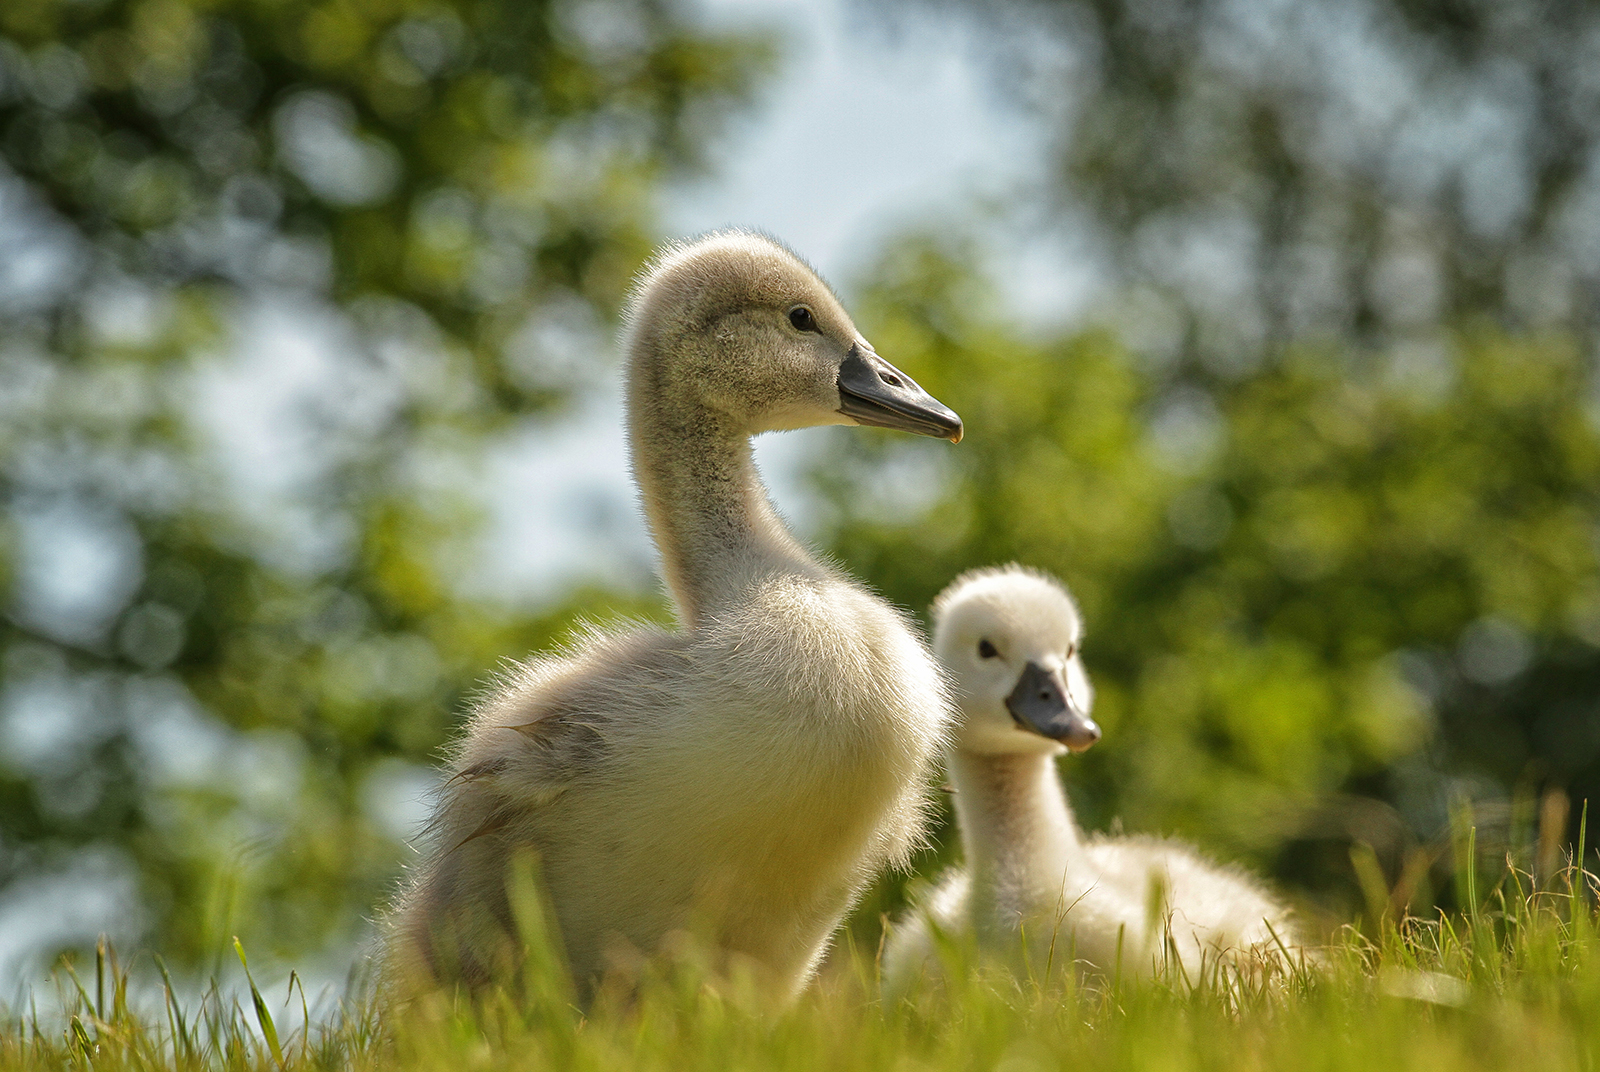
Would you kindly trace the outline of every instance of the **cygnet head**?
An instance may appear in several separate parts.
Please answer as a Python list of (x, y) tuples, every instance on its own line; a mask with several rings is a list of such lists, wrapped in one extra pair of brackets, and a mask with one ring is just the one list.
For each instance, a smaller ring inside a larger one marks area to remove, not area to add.
[(981, 755), (1036, 752), (1085, 751), (1099, 740), (1102, 732), (1090, 716), (1093, 692), (1078, 653), (1083, 631), (1077, 607), (1063, 586), (1045, 575), (1015, 566), (971, 571), (957, 578), (937, 598), (933, 606), (935, 652), (948, 672), (962, 715), (953, 744), (958, 750)]
[(827, 424), (877, 425), (958, 442), (963, 434), (959, 417), (873, 351), (827, 285), (797, 256), (770, 238), (744, 231), (725, 231), (667, 249), (639, 278), (629, 309), (633, 371), (629, 390), (634, 403), (668, 407), (678, 413), (711, 411), (747, 434)]

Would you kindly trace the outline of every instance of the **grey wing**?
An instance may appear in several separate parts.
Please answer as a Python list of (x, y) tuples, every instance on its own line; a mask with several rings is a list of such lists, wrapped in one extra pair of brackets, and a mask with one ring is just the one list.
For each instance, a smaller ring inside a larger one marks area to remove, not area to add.
[(567, 654), (527, 661), (502, 674), (497, 686), (480, 704), (456, 750), (447, 789), (483, 798), (482, 822), (492, 825), (513, 813), (540, 808), (559, 798), (567, 789), (604, 769), (627, 725), (644, 717), (661, 692), (652, 686), (682, 669), (685, 644), (681, 638), (647, 626), (616, 634), (593, 632), (579, 638)]

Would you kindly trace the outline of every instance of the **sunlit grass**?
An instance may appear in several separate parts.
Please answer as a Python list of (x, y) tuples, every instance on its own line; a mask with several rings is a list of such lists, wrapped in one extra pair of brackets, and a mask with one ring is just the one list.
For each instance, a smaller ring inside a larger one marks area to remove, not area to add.
[[(1600, 879), (1571, 865), (1545, 882), (1512, 867), (1462, 915), (1372, 920), (1345, 929), (1309, 963), (1262, 981), (1213, 974), (1195, 981), (1171, 972), (1152, 981), (1077, 979), (1068, 972), (1023, 979), (979, 964), (950, 963), (943, 983), (887, 1005), (878, 996), (873, 952), (844, 946), (812, 990), (791, 1009), (774, 1013), (734, 984), (710, 985), (691, 957), (658, 968), (634, 990), (602, 994), (586, 1012), (573, 1007), (567, 988), (535, 963), (518, 998), (502, 992), (475, 1000), (443, 996), (388, 1011), (356, 996), (320, 1009), (296, 980), (269, 996), (258, 990), (240, 949), (244, 977), (235, 994), (216, 986), (185, 1000), (157, 960), (128, 969), (103, 945), (92, 965), (61, 965), (51, 998), (11, 1012), (0, 1039), (0, 1065), (6, 1068), (253, 1069), (624, 1069), (1030, 1070), (1035, 1069), (1600, 1069)], [(135, 989), (156, 1000), (132, 1000)]]

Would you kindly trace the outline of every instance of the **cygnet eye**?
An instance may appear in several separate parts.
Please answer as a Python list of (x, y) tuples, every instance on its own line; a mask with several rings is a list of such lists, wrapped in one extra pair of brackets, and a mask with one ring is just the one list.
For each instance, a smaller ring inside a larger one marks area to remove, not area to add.
[(810, 308), (804, 305), (797, 305), (789, 311), (788, 317), (793, 327), (802, 332), (821, 333)]
[(981, 639), (978, 645), (978, 653), (981, 658), (986, 659), (991, 659), (997, 657), (999, 653), (993, 644), (987, 639)]

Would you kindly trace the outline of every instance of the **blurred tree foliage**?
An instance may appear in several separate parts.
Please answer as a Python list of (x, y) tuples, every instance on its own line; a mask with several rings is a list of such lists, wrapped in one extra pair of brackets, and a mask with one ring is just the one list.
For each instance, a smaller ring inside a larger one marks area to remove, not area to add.
[(1507, 326), (1593, 328), (1600, 302), (1600, 6), (1580, 0), (1313, 0), (1303, 3), (1255, 3), (1250, 0), (1019, 0), (971, 6), (955, 0), (942, 6), (968, 9), (998, 53), (997, 70), (1054, 132), (1049, 169), (1039, 202), (1095, 230), (1109, 261), (1144, 301), (1128, 309), (1149, 340), (1241, 375), (1289, 341), (1323, 334), (1364, 344), (1434, 329), (1463, 315), (1488, 315)]
[[(652, 190), (665, 174), (694, 166), (720, 115), (743, 103), (772, 56), (763, 40), (705, 32), (665, 0), (614, 3), (483, 0), (8, 0), (0, 6), (0, 404), (0, 580), (10, 592), (0, 624), (0, 885), (25, 878), (65, 915), (86, 897), (125, 901), (166, 956), (196, 964), (238, 932), (257, 949), (301, 952), (348, 940), (395, 874), (399, 846), (381, 821), (394, 795), (418, 791), (400, 760), (426, 761), (445, 736), (467, 690), (503, 655), (543, 645), (568, 616), (527, 622), (457, 596), (447, 560), (473, 522), (459, 462), (482, 454), (484, 433), (549, 407), (598, 366), (626, 283), (652, 242)], [(290, 406), (293, 430), (227, 465), (205, 421), (246, 422), (273, 404), (260, 379), (240, 378), (237, 351), (266, 347), (259, 364), (292, 380), (312, 329), (325, 363)]]
[[(1525, 848), (1540, 792), (1600, 799), (1600, 597), (1594, 332), (1600, 295), (1600, 4), (1509, 0), (1010, 0), (995, 5), (936, 0), (919, 5), (978, 26), (999, 80), (1045, 124), (1051, 145), (1040, 182), (1005, 205), (1035, 240), (1096, 260), (1112, 282), (1088, 316), (1108, 329), (1041, 342), (1008, 330), (971, 279), (977, 258), (947, 243), (910, 244), (878, 269), (868, 325), (877, 344), (968, 418), (970, 437), (949, 459), (948, 488), (919, 446), (844, 440), (822, 467), (840, 554), (898, 599), (919, 607), (959, 568), (1014, 558), (1059, 571), (1084, 598), (1108, 735), (1102, 747), (1067, 766), (1090, 820), (1205, 834), (1306, 884), (1353, 883), (1349, 841), (1373, 842), (1395, 882), (1425, 901), (1450, 868), (1439, 839), (1452, 800), (1474, 800), (1485, 846)], [(893, 476), (943, 490), (910, 523), (858, 505), (863, 483), (893, 503)]]

